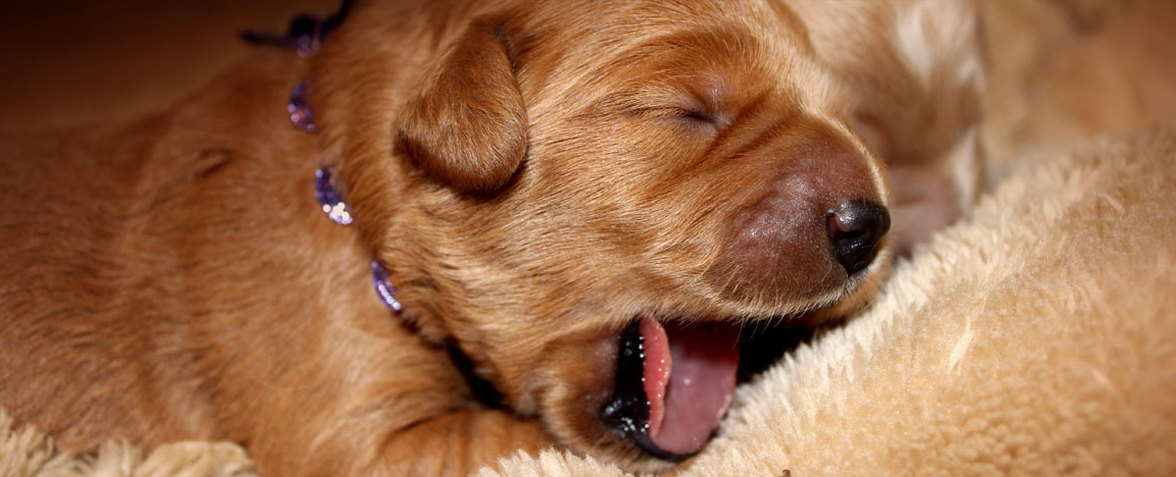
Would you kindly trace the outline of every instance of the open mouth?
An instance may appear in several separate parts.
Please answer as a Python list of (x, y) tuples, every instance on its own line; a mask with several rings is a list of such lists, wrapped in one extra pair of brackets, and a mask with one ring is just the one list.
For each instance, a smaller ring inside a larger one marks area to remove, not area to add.
[(730, 323), (663, 323), (653, 316), (646, 313), (622, 332), (618, 352), (616, 385), (613, 397), (601, 411), (601, 420), (646, 452), (658, 458), (675, 461), (684, 459), (698, 452), (711, 438), (730, 404), (739, 368), (740, 354), (740, 327)]

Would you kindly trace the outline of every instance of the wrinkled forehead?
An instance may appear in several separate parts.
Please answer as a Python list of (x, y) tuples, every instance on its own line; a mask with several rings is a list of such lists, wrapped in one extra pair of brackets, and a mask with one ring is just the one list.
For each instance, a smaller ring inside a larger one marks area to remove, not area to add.
[(522, 84), (546, 88), (601, 86), (614, 90), (641, 87), (671, 86), (675, 82), (709, 85), (720, 89), (733, 81), (744, 88), (765, 87), (783, 78), (808, 72), (819, 74), (811, 65), (812, 52), (804, 26), (779, 2), (740, 0), (632, 0), (628, 1), (561, 1), (532, 4), (532, 9), (511, 23), (510, 41)]

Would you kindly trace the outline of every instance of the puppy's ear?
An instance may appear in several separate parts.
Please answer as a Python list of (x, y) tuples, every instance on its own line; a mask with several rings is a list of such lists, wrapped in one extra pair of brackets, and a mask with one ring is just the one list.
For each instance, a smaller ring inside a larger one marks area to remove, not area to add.
[(520, 165), (527, 148), (527, 119), (522, 97), (511, 64), (507, 47), (502, 34), (504, 24), (476, 20), (454, 43), (434, 69), (426, 75), (422, 91), (408, 102), (398, 121), (397, 151), (438, 181), (464, 192), (487, 192), (497, 190), (507, 183)]

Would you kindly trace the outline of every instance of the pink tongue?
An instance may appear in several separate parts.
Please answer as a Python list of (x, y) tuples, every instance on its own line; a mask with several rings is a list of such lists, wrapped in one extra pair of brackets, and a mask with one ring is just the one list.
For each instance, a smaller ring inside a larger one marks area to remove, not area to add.
[(735, 384), (739, 355), (739, 330), (736, 326), (714, 323), (698, 323), (680, 327), (676, 326), (665, 327), (653, 317), (644, 316), (639, 326), (644, 340), (643, 383), (650, 410), (649, 439), (660, 448), (668, 452), (685, 455), (697, 452), (709, 439), (729, 406)]

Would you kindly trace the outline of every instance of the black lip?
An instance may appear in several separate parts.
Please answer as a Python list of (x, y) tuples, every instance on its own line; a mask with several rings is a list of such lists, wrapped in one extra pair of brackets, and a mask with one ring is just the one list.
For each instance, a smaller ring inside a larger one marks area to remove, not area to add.
[(638, 448), (659, 459), (678, 462), (695, 454), (679, 454), (665, 451), (652, 442), (648, 434), (650, 410), (642, 382), (643, 375), (644, 339), (639, 330), (640, 320), (636, 320), (621, 332), (617, 358), (617, 371), (613, 397), (601, 410), (599, 414), (601, 420), (606, 426), (635, 444)]
[[(740, 384), (747, 382), (768, 369), (789, 353), (806, 343), (810, 343), (815, 337), (819, 329), (815, 327), (789, 324), (789, 319), (780, 319), (773, 323), (766, 323), (745, 327), (740, 338), (741, 353), (737, 380)], [(797, 319), (803, 319), (801, 314)]]

